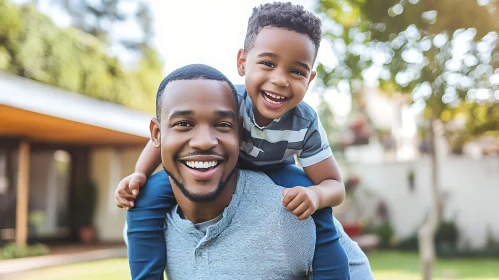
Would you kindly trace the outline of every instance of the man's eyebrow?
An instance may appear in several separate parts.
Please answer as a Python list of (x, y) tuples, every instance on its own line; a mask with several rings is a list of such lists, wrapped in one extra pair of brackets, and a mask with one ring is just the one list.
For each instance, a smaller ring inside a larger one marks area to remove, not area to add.
[(176, 111), (175, 111), (170, 115), (169, 120), (171, 120), (177, 118), (183, 117), (191, 115), (193, 115), (193, 111), (189, 110), (178, 110)]
[(233, 111), (225, 110), (219, 110), (221, 111), (217, 111), (217, 113), (220, 117), (224, 118), (228, 117), (232, 119), (234, 121), (236, 120), (236, 116)]
[[(277, 54), (269, 52), (263, 52), (259, 54), (258, 53), (257, 57), (268, 57), (277, 58), (278, 56)], [(295, 63), (304, 68), (308, 71), (310, 71), (310, 66), (307, 64), (303, 62), (299, 61), (295, 61)]]

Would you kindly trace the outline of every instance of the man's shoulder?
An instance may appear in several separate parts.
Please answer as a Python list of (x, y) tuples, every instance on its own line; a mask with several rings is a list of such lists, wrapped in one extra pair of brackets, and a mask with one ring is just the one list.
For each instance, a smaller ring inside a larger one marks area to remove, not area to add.
[(244, 178), (246, 186), (246, 198), (253, 198), (257, 199), (262, 203), (273, 203), (277, 201), (282, 200), (282, 193), (283, 187), (278, 185), (274, 183), (270, 177), (263, 173), (250, 170), (240, 170), (241, 174)]
[[(294, 224), (307, 224), (299, 222), (282, 204), (283, 197), (282, 193), (284, 187), (275, 184), (265, 173), (246, 170), (241, 170), (245, 177), (246, 183), (246, 189), (245, 193), (246, 199), (255, 200), (259, 206), (257, 211), (262, 211), (260, 212), (278, 216), (284, 221)], [(313, 221), (311, 221), (313, 225)]]

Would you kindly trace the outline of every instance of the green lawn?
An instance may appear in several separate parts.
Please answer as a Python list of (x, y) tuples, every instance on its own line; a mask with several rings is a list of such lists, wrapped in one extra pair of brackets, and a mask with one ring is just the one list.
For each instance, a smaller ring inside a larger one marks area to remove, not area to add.
[[(499, 259), (460, 259), (458, 260), (437, 260), (435, 266), (433, 275), (435, 280), (450, 279), (473, 280), (499, 280)], [(376, 279), (389, 280), (421, 280), (419, 262), (417, 254), (411, 253), (389, 252), (377, 252), (368, 255), (372, 269), (375, 275)]]
[[(39, 280), (59, 280), (66, 279), (79, 280), (96, 279), (115, 280), (130, 279), (129, 273), (128, 264), (126, 259), (110, 259), (107, 260), (83, 263), (38, 270), (25, 274), (15, 279), (26, 280), (36, 279)], [(378, 252), (369, 254), (369, 259), (376, 279), (387, 280), (417, 280), (421, 279), (419, 275), (418, 255), (411, 253), (387, 252)], [(450, 279), (473, 280), (499, 280), (499, 259), (479, 260), (468, 260), (441, 260), (437, 261), (434, 274), (435, 280)]]

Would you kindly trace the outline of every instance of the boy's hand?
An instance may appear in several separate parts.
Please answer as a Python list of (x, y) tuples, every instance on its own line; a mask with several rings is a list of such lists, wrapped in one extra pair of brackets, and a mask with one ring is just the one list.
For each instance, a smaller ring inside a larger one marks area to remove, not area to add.
[(116, 203), (119, 208), (124, 208), (127, 210), (134, 207), (134, 201), (139, 192), (140, 187), (144, 185), (147, 179), (145, 175), (141, 173), (134, 173), (121, 180), (115, 192), (115, 199)]
[(317, 195), (313, 190), (300, 186), (296, 186), (296, 187), (284, 189), (282, 193), (283, 195), (283, 205), (294, 215), (300, 220), (306, 219), (312, 215), (317, 210), (319, 203)]

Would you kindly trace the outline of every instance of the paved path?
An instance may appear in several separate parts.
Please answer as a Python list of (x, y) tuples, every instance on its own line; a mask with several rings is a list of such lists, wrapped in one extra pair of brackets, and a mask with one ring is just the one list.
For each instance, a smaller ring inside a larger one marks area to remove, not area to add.
[(11, 278), (15, 274), (31, 270), (53, 266), (65, 265), (74, 263), (83, 262), (113, 258), (127, 257), (127, 252), (126, 247), (119, 247), (115, 248), (100, 249), (88, 251), (59, 254), (36, 257), (8, 260), (0, 260), (0, 279), (2, 280)]

